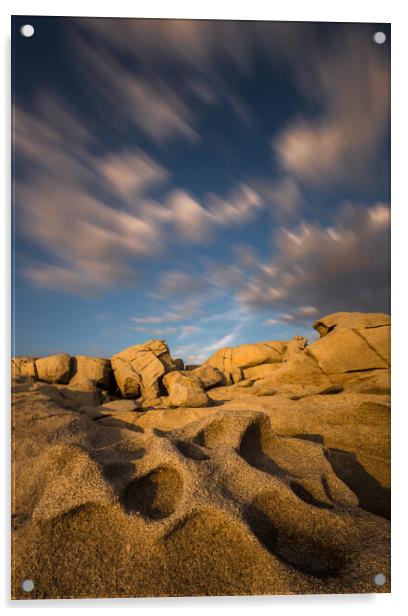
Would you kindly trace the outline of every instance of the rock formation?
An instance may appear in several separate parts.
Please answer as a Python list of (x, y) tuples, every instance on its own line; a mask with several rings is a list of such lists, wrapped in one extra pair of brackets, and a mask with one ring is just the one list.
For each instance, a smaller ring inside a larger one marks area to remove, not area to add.
[(125, 397), (136, 398), (140, 395), (146, 400), (158, 398), (160, 394), (160, 383), (163, 376), (168, 372), (176, 367), (170, 355), (168, 346), (163, 340), (151, 340), (146, 343), (130, 347), (113, 356), (111, 362), (115, 377), (117, 383), (121, 393)]
[[(12, 361), (13, 397), (13, 598), (116, 597), (202, 595), (390, 592), (390, 318), (382, 314), (338, 313), (321, 318), (314, 324), (321, 337), (309, 345), (301, 336), (288, 341), (269, 341), (220, 349), (201, 366), (187, 366), (172, 357), (165, 341), (153, 340), (127, 348), (108, 359), (60, 354), (42, 358), (15, 357)], [(23, 579), (33, 579), (36, 585), (30, 597), (20, 588)], [(384, 586), (375, 586), (372, 576), (379, 571), (386, 577)]]

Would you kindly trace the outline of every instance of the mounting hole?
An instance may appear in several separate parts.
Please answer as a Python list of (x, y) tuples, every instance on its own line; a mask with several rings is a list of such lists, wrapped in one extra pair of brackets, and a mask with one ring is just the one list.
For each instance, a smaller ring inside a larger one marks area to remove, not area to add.
[(33, 580), (32, 580), (27, 579), (23, 581), (22, 586), (23, 591), (27, 592), (31, 592), (34, 588), (34, 584)]
[(378, 586), (383, 586), (385, 583), (386, 579), (385, 575), (380, 573), (381, 574), (376, 574), (374, 577), (374, 583)]
[(386, 42), (386, 37), (385, 33), (381, 31), (378, 31), (374, 33), (373, 38), (374, 42), (377, 44), (381, 45)]
[(20, 32), (23, 37), (24, 37), (28, 38), (33, 36), (35, 31), (33, 26), (30, 24), (26, 24), (22, 26), (21, 25)]

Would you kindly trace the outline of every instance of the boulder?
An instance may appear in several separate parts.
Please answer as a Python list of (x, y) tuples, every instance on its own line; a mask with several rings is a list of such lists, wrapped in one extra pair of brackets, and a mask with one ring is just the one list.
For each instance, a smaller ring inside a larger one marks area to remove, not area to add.
[(73, 385), (90, 380), (94, 382), (96, 386), (106, 390), (110, 389), (112, 382), (112, 377), (110, 360), (102, 358), (79, 355), (72, 358), (72, 367), (73, 375), (70, 381)]
[(22, 377), (30, 377), (34, 379), (37, 377), (37, 374), (35, 366), (35, 359), (30, 357), (20, 357), (22, 356), (12, 358), (11, 365), (11, 375), (13, 379), (18, 379)]
[(275, 364), (262, 364), (258, 366), (254, 366), (243, 370), (243, 375), (245, 379), (251, 378), (256, 380), (266, 378), (273, 375), (277, 369), (280, 369), (281, 365), (277, 363)]
[(144, 400), (154, 399), (160, 396), (160, 388), (162, 377), (168, 372), (175, 369), (175, 364), (170, 356), (167, 344), (161, 340), (151, 340), (143, 344), (133, 346), (125, 349), (119, 353), (112, 356), (111, 363), (115, 378), (119, 388), (123, 396), (132, 398), (137, 397), (141, 394)]
[(267, 341), (254, 344), (245, 344), (235, 347), (229, 347), (218, 350), (208, 359), (206, 363), (224, 372), (230, 372), (234, 369), (238, 368), (242, 369), (266, 363), (277, 363), (281, 362), (284, 354), (286, 343), (281, 341), (277, 342), (271, 342)]
[(102, 400), (101, 391), (96, 386), (94, 381), (89, 379), (74, 383), (70, 382), (67, 386), (59, 387), (59, 393), (66, 399), (70, 401), (78, 408), (82, 406), (89, 407), (95, 407), (99, 406)]
[(226, 381), (225, 375), (219, 370), (208, 364), (204, 364), (204, 365), (190, 371), (188, 371), (188, 375), (198, 379), (201, 383), (203, 388), (206, 390), (216, 386), (225, 385)]
[(140, 396), (141, 392), (141, 375), (134, 370), (130, 365), (121, 359), (113, 357), (111, 361), (115, 380), (118, 387), (122, 395), (126, 398), (135, 398)]
[(172, 358), (173, 364), (174, 362), (175, 369), (181, 371), (185, 369), (183, 359), (179, 358)]
[(388, 368), (389, 364), (367, 341), (365, 337), (369, 330), (364, 330), (364, 336), (358, 331), (351, 329), (335, 329), (309, 346), (308, 351), (316, 360), (325, 373), (333, 375), (337, 373), (344, 373), (356, 371)]
[(316, 321), (313, 326), (319, 333), (322, 338), (332, 331), (336, 330), (345, 329), (374, 328), (392, 324), (389, 315), (381, 313), (370, 313), (348, 312), (339, 312), (324, 316)]
[(172, 371), (165, 375), (163, 379), (163, 382), (168, 391), (170, 404), (174, 407), (204, 407), (210, 405), (210, 400), (202, 386), (200, 381), (196, 378), (184, 375), (178, 371)]
[(68, 383), (71, 372), (71, 359), (69, 355), (65, 353), (60, 353), (40, 358), (35, 361), (35, 366), (39, 380), (51, 383)]
[(276, 370), (272, 375), (265, 379), (258, 380), (253, 387), (252, 392), (257, 395), (272, 395), (277, 393), (292, 398), (299, 398), (308, 395), (313, 395), (321, 393), (332, 393), (334, 390), (339, 391), (340, 389), (322, 370), (313, 358), (306, 352), (294, 354)]

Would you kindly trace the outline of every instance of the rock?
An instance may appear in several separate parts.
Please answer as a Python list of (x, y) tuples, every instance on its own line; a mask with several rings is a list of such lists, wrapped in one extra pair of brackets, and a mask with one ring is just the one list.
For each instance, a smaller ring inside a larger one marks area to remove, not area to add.
[(123, 412), (140, 410), (142, 407), (140, 400), (123, 400), (117, 399), (119, 400), (115, 400), (102, 404), (99, 408), (102, 412), (102, 410), (107, 411), (112, 413), (119, 412)]
[(187, 364), (189, 365), (185, 365), (184, 370), (189, 370), (187, 371), (193, 370), (200, 367), (200, 364)]
[(135, 398), (140, 396), (141, 388), (141, 376), (127, 363), (121, 359), (113, 357), (111, 361), (115, 379), (121, 393), (124, 397)]
[(208, 364), (204, 364), (204, 365), (198, 368), (189, 371), (189, 375), (199, 379), (201, 383), (203, 388), (206, 390), (216, 386), (225, 385), (226, 381), (225, 375), (219, 370)]
[(374, 349), (376, 353), (390, 365), (391, 361), (391, 326), (380, 326), (382, 327), (360, 329), (356, 329), (356, 331), (360, 336), (364, 338), (368, 345)]
[(278, 363), (275, 364), (263, 364), (244, 369), (243, 372), (244, 378), (261, 379), (268, 377), (272, 375), (282, 366)]
[(389, 395), (391, 392), (391, 379), (390, 370), (386, 369), (380, 370), (364, 371), (352, 373), (340, 374), (335, 377), (337, 382), (344, 387), (345, 391), (382, 395)]
[[(360, 333), (352, 329), (335, 329), (309, 346), (308, 351), (317, 361), (320, 367), (328, 374), (344, 373), (363, 370), (387, 368), (389, 365), (385, 358), (381, 357)], [(370, 330), (364, 330), (365, 333)]]
[(48, 356), (35, 360), (35, 366), (39, 380), (51, 383), (68, 383), (71, 372), (71, 359), (69, 355), (65, 353), (61, 353)]
[(267, 341), (254, 344), (245, 344), (235, 347), (228, 347), (218, 350), (205, 362), (225, 373), (230, 373), (237, 368), (242, 369), (266, 363), (281, 363), (286, 347), (286, 342), (280, 341), (277, 342)]
[(160, 386), (162, 377), (168, 372), (175, 369), (174, 363), (170, 356), (167, 344), (161, 340), (151, 340), (146, 343), (130, 347), (113, 356), (111, 362), (117, 384), (121, 392), (124, 397), (138, 397), (141, 392), (144, 400), (154, 399), (160, 396)]
[[(255, 395), (272, 395), (276, 393), (297, 399), (307, 395), (313, 395), (332, 392), (335, 384), (322, 370), (313, 358), (307, 352), (293, 354), (286, 362), (281, 364), (269, 378), (258, 380), (252, 390)], [(337, 387), (335, 390), (339, 391), (342, 388)]]
[(43, 382), (39, 381), (32, 384), (32, 390), (39, 392), (54, 402), (54, 403), (63, 408), (72, 410), (76, 410), (78, 405), (72, 400), (70, 400), (62, 395), (57, 385), (53, 385)]
[(391, 320), (389, 315), (381, 313), (370, 313), (348, 312), (340, 312), (331, 314), (325, 316), (316, 321), (313, 326), (319, 333), (321, 337), (325, 336), (331, 331), (343, 329), (375, 328), (391, 324)]
[(294, 336), (291, 340), (287, 342), (284, 360), (285, 361), (291, 356), (300, 352), (304, 350), (308, 342), (307, 338), (300, 336)]
[(184, 375), (177, 371), (173, 371), (165, 375), (163, 382), (169, 393), (169, 400), (172, 407), (204, 407), (210, 405), (210, 400), (203, 388), (200, 381), (196, 378)]
[(144, 410), (147, 409), (149, 410), (159, 408), (171, 408), (171, 404), (169, 398), (169, 396), (160, 396), (160, 397), (153, 399), (148, 400), (148, 401), (143, 408)]
[(91, 407), (95, 407), (99, 406), (102, 400), (101, 391), (96, 386), (93, 380), (88, 379), (83, 381), (74, 383), (70, 382), (67, 386), (59, 388), (59, 391), (62, 396), (70, 401), (78, 408), (82, 406)]
[(35, 359), (30, 357), (13, 357), (11, 363), (11, 375), (13, 379), (17, 379), (21, 377), (32, 377), (33, 379), (37, 378), (37, 374), (35, 364)]
[(260, 379), (253, 389), (253, 393), (258, 396), (281, 395), (289, 398), (293, 400), (297, 400), (307, 396), (338, 393), (343, 390), (340, 386), (334, 385), (327, 387), (298, 384), (280, 384), (278, 385), (269, 379)]
[(174, 362), (175, 369), (181, 371), (185, 369), (183, 359), (179, 358), (172, 358), (173, 364)]
[(107, 390), (110, 389), (112, 382), (112, 376), (110, 360), (102, 358), (79, 355), (72, 358), (72, 369), (73, 375), (69, 384), (74, 384), (88, 381), (89, 380), (93, 381), (95, 385)]

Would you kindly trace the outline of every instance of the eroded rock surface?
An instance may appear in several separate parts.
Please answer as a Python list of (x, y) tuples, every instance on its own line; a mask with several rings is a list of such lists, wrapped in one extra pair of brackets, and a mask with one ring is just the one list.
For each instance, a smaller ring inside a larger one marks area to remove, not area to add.
[[(28, 598), (21, 588), (21, 579), (35, 579), (35, 587), (29, 598), (110, 597), (390, 592), (390, 419), (389, 320), (387, 316), (341, 313), (320, 319), (322, 338), (309, 346), (300, 336), (288, 342), (254, 344), (218, 352), (200, 367), (179, 371), (164, 341), (152, 341), (126, 349), (112, 358), (113, 378), (106, 360), (81, 359), (74, 372), (75, 362), (64, 360), (36, 360), (34, 376), (31, 363), (19, 362), (27, 372), (13, 393), (13, 493), (12, 504), (13, 538), (13, 598)], [(372, 575), (380, 571), (387, 577), (384, 586), (375, 586)]]

